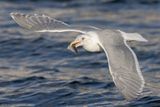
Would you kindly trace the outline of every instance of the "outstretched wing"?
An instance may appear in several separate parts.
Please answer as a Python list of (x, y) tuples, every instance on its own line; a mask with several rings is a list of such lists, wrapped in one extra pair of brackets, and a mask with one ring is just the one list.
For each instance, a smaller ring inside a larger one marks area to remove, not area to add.
[(100, 37), (100, 44), (101, 46), (104, 50), (106, 54), (108, 61), (109, 65), (109, 69), (112, 77), (115, 84), (125, 97), (126, 98), (130, 100), (136, 98), (143, 90), (143, 89), (145, 82), (141, 72), (137, 58), (135, 54), (131, 48), (129, 47), (124, 39), (121, 35), (120, 32), (116, 31), (107, 30), (105, 31), (98, 34), (100, 34), (99, 39)]
[[(92, 29), (96, 29), (95, 27), (87, 26), (83, 27), (83, 29), (82, 31), (81, 29), (82, 27), (80, 26), (71, 26), (63, 22), (50, 17), (51, 16), (49, 16), (42, 14), (43, 15), (38, 14), (34, 14), (30, 15), (32, 14), (15, 13), (12, 13), (10, 14), (13, 19), (14, 19), (16, 23), (20, 25), (20, 26), (29, 30), (32, 30), (38, 32), (69, 32), (74, 31), (72, 32), (86, 33), (86, 32), (88, 29), (87, 28), (94, 30)], [(86, 30), (86, 31), (84, 30), (85, 28)]]

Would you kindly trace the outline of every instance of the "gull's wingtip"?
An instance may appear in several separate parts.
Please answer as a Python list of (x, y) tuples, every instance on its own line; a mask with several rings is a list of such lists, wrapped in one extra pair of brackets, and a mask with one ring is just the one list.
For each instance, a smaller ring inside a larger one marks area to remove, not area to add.
[(15, 12), (12, 12), (11, 11), (10, 15), (14, 20)]
[(10, 15), (12, 18), (13, 19), (15, 20), (15, 17), (17, 17), (21, 14), (16, 12), (11, 12)]
[(15, 14), (15, 12), (11, 12), (10, 15), (10, 16), (14, 16), (12, 15)]
[(10, 15), (13, 20), (20, 26), (26, 29), (31, 30), (33, 29), (30, 29), (34, 26), (32, 25), (28, 22), (26, 20), (28, 15), (23, 13), (15, 12), (11, 12)]
[(16, 12), (11, 12), (10, 15), (12, 17), (16, 16), (18, 13)]

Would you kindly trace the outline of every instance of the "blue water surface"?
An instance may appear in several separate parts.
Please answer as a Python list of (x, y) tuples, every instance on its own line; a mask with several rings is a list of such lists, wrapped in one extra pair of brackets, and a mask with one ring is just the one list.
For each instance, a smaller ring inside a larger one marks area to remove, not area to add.
[[(61, 107), (65, 106), (74, 107), (160, 107), (160, 93), (155, 93), (160, 87), (160, 8), (160, 4), (158, 1), (146, 0), (128, 2), (131, 0), (116, 0), (108, 0), (92, 0), (67, 0), (55, 1), (51, 0), (49, 1), (35, 0), (31, 1), (27, 0), (22, 1), (22, 0), (6, 0), (0, 1), (0, 107)], [(150, 42), (144, 43), (133, 42), (129, 43), (137, 55), (140, 65), (142, 71), (147, 83), (149, 83), (154, 87), (152, 91), (147, 90), (139, 99), (132, 101), (126, 101), (115, 86), (109, 73), (107, 60), (104, 53), (89, 53), (80, 48), (78, 55), (67, 50), (68, 44), (79, 34), (75, 33), (34, 33), (20, 28), (11, 18), (9, 14), (12, 12), (37, 13), (44, 13), (70, 24), (92, 25), (100, 28), (119, 29), (129, 32), (137, 32), (144, 36)]]

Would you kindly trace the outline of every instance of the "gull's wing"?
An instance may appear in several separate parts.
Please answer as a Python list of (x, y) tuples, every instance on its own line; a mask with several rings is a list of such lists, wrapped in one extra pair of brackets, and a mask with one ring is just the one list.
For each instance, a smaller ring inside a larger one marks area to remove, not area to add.
[[(49, 16), (42, 14), (43, 15), (37, 14), (30, 14), (16, 13), (12, 13), (10, 14), (11, 16), (17, 24), (18, 24), (22, 27), (26, 29), (31, 30), (38, 32), (69, 32), (74, 31), (72, 32), (86, 33), (87, 30), (96, 29), (98, 28), (91, 26), (71, 26), (61, 21), (55, 19)], [(83, 31), (82, 29), (83, 27)]]
[(137, 58), (135, 54), (131, 48), (127, 45), (126, 41), (118, 31), (108, 30), (106, 30), (98, 33), (99, 37), (100, 45), (103, 49), (105, 51), (108, 61), (109, 69), (112, 77), (115, 84), (125, 97), (126, 98), (130, 100), (136, 98), (143, 90), (143, 89), (145, 82), (141, 72)]

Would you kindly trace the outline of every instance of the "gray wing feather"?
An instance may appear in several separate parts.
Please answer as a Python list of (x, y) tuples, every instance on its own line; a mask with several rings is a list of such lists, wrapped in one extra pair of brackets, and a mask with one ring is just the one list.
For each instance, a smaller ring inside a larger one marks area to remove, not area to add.
[(105, 52), (107, 56), (109, 65), (109, 69), (112, 76), (113, 80), (115, 84), (125, 97), (126, 98), (130, 100), (135, 98), (143, 91), (144, 83), (145, 83), (140, 69), (139, 66), (137, 58), (135, 54), (127, 44), (126, 42), (119, 32), (111, 30), (106, 30), (98, 34), (100, 39), (101, 45)]
[(65, 23), (52, 18), (46, 15), (34, 14), (33, 15), (20, 13), (11, 13), (11, 17), (15, 20), (16, 23), (25, 28), (31, 30), (42, 30), (46, 29), (47, 30), (53, 28), (51, 29), (58, 28), (68, 28), (69, 26), (69, 25)]
[(18, 24), (22, 27), (26, 29), (31, 30), (38, 32), (66, 32), (70, 31), (82, 33), (86, 33), (86, 31), (95, 29), (99, 29), (98, 28), (91, 26), (71, 26), (63, 22), (50, 17), (51, 16), (49, 16), (42, 14), (30, 14), (16, 13), (12, 13), (10, 14), (11, 16), (17, 24)]

